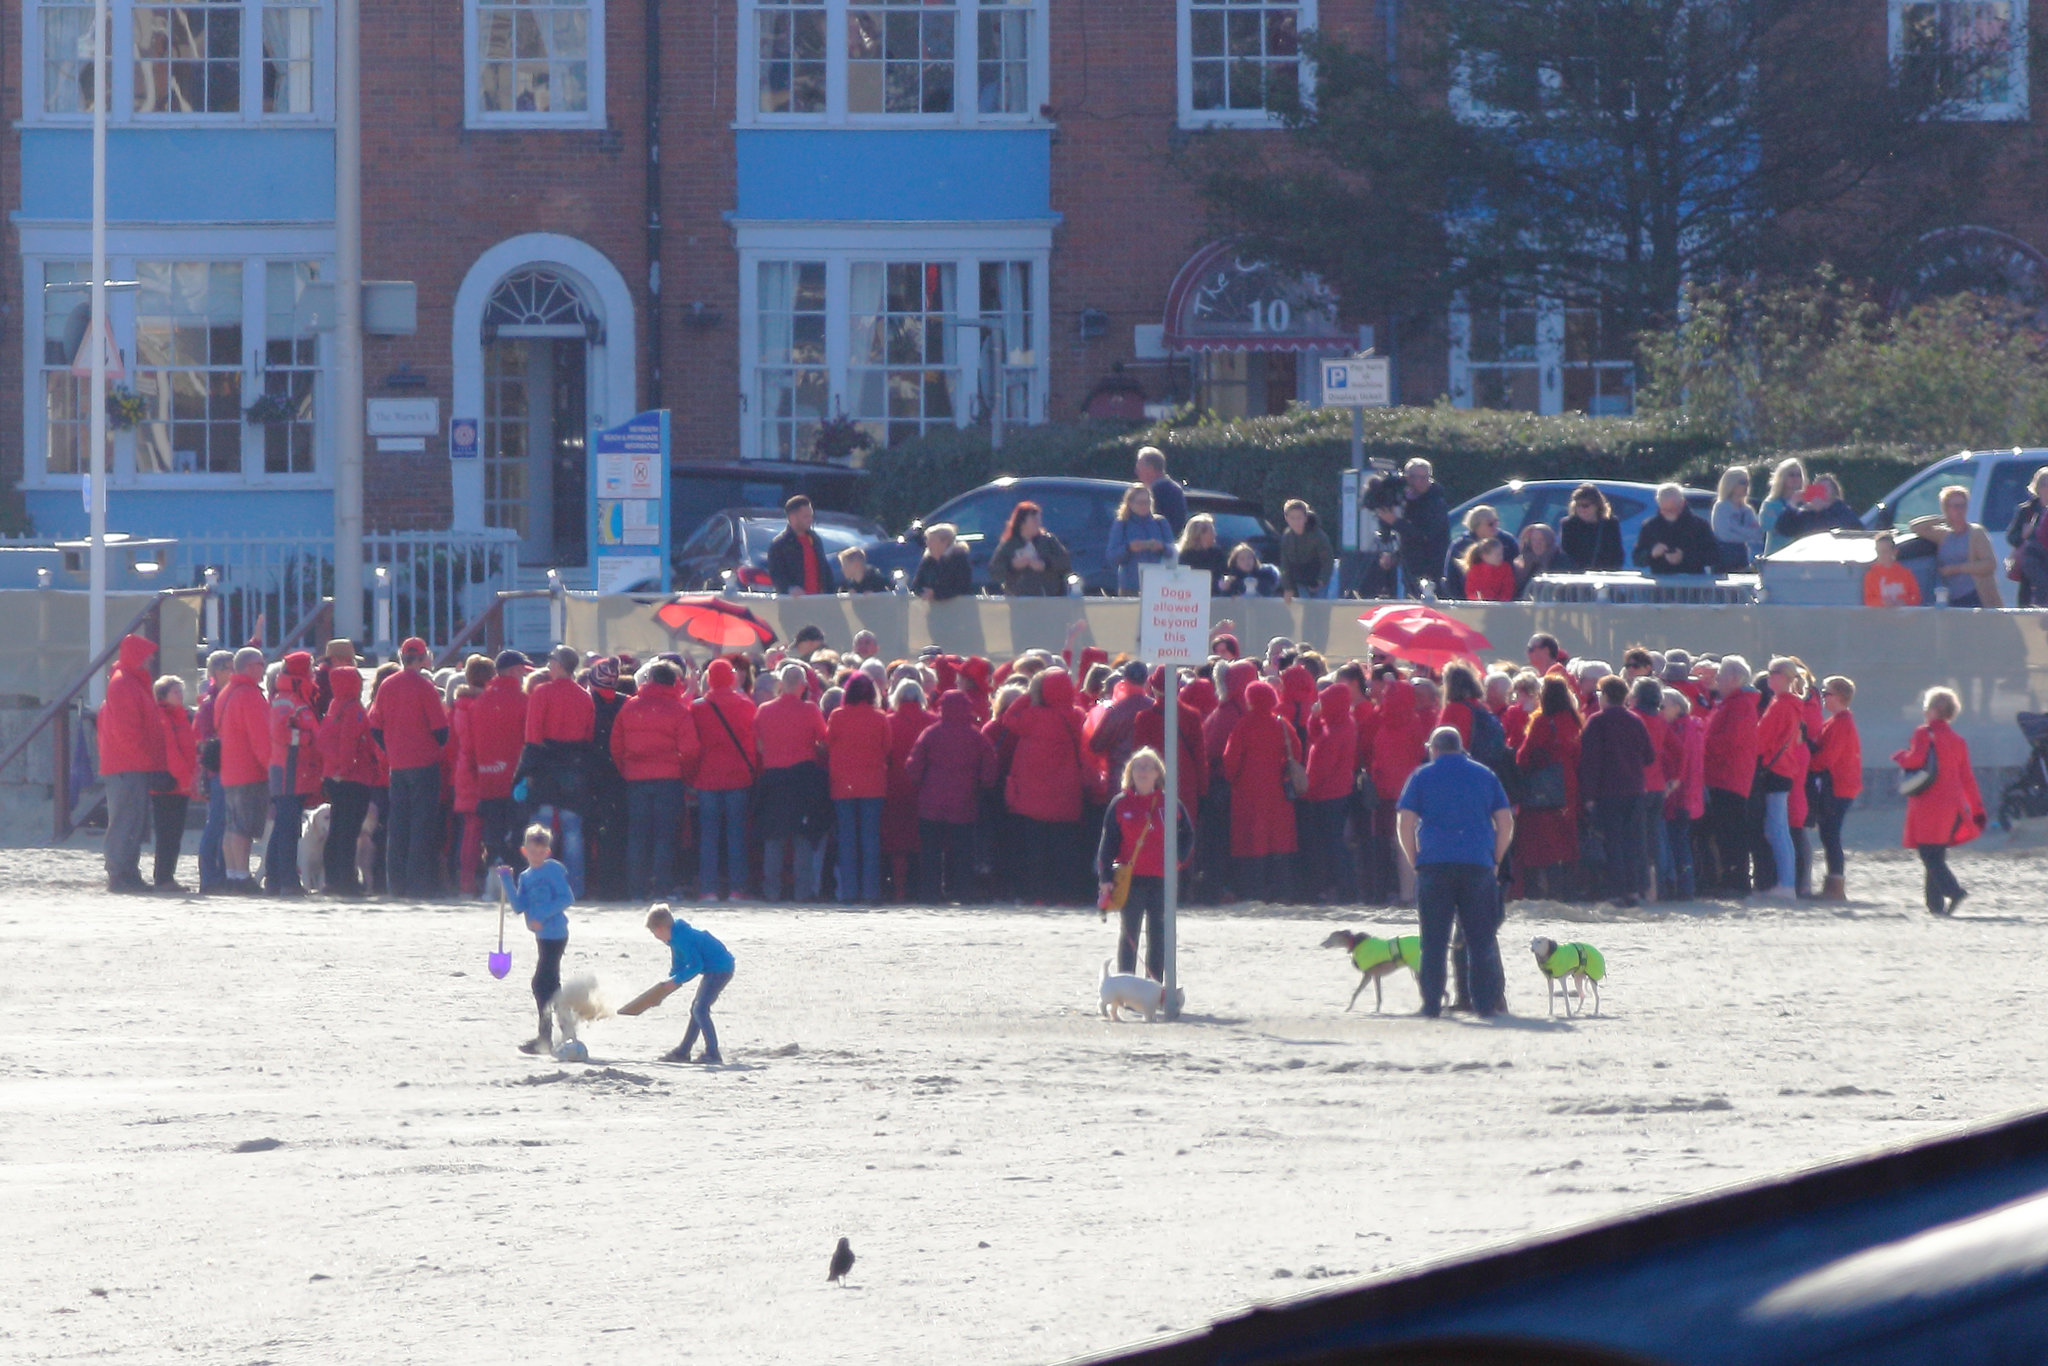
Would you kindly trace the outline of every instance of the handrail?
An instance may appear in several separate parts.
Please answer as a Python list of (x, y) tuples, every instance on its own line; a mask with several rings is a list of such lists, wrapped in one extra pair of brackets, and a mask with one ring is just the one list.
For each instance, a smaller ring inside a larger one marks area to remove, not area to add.
[(334, 608), (333, 599), (327, 596), (293, 628), (278, 646), (279, 657), (298, 646), (310, 633), (323, 616), (331, 620)]
[(58, 697), (37, 713), (26, 730), (0, 759), (0, 771), (26, 751), (29, 744), (56, 715), (70, 704), (118, 654), (122, 640), (142, 627), (145, 622), (160, 613), (164, 599), (189, 590), (163, 589), (113, 638), (113, 642), (96, 658), (90, 662), (72, 684)]
[(505, 601), (508, 594), (501, 593), (489, 608), (470, 621), (444, 649), (434, 661), (432, 667), (437, 670), (450, 665), (458, 656), (461, 650), (488, 625), (496, 625), (501, 627)]

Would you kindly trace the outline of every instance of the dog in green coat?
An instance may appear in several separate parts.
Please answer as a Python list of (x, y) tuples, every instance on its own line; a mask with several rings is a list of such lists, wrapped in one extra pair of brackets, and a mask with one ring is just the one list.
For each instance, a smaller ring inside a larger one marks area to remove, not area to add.
[(1573, 1014), (1573, 992), (1582, 1011), (1588, 986), (1594, 998), (1594, 1014), (1599, 1015), (1600, 1001), (1599, 984), (1606, 974), (1604, 958), (1600, 951), (1588, 944), (1575, 942), (1561, 944), (1544, 936), (1532, 939), (1531, 948), (1536, 961), (1546, 980), (1546, 996), (1553, 1016), (1557, 994), (1564, 996), (1568, 1017)]
[(1381, 979), (1404, 967), (1414, 976), (1419, 990), (1419, 970), (1421, 959), (1421, 940), (1419, 936), (1385, 938), (1339, 929), (1328, 936), (1321, 947), (1346, 949), (1362, 976), (1346, 1010), (1352, 1009), (1365, 985), (1369, 983), (1375, 987), (1375, 1013), (1379, 1013), (1383, 999)]

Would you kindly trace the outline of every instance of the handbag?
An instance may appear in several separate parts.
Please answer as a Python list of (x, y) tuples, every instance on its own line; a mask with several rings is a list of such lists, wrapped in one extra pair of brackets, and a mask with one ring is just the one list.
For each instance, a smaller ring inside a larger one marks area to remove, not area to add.
[(1921, 767), (1904, 771), (1897, 782), (1899, 795), (1910, 797), (1920, 794), (1933, 784), (1938, 776), (1938, 752), (1930, 739), (1925, 759)]
[(1134, 845), (1130, 860), (1114, 864), (1110, 889), (1100, 904), (1100, 908), (1105, 914), (1110, 910), (1121, 911), (1127, 903), (1135, 866), (1150, 831), (1150, 821), (1148, 816)]
[(1305, 765), (1294, 756), (1294, 739), (1290, 728), (1287, 741), (1289, 754), (1283, 769), (1283, 781), (1288, 797), (1293, 800), (1304, 799), (1308, 790), (1308, 778)]
[(1529, 773), (1525, 782), (1522, 806), (1532, 810), (1562, 810), (1569, 804), (1565, 770), (1561, 763), (1553, 761)]
[(222, 762), (222, 740), (218, 735), (207, 738), (199, 747), (197, 757), (202, 767), (210, 773), (218, 774), (221, 770)]

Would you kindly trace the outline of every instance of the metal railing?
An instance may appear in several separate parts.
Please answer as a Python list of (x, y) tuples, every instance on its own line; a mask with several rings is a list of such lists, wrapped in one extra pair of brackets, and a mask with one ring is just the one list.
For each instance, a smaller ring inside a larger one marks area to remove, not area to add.
[(51, 731), (53, 746), (52, 787), (53, 843), (62, 843), (89, 812), (74, 810), (71, 756), (74, 715), (81, 710), (80, 694), (113, 662), (126, 636), (139, 633), (153, 640), (161, 640), (161, 614), (164, 602), (183, 596), (206, 596), (208, 589), (164, 589), (119, 632), (110, 633), (110, 645), (97, 657), (91, 660), (69, 685), (35, 715), (26, 729), (0, 757), (0, 772), (22, 755), (44, 730)]
[[(364, 536), (365, 594), (363, 618), (369, 628), (369, 644), (383, 654), (402, 639), (415, 635), (440, 648), (495, 605), (499, 593), (515, 586), (519, 537), (507, 529), (474, 531), (370, 532)], [(307, 631), (333, 592), (333, 537), (224, 534), (181, 539), (163, 573), (180, 584), (212, 583), (217, 593), (207, 628), (210, 639), (277, 650), (298, 627)]]

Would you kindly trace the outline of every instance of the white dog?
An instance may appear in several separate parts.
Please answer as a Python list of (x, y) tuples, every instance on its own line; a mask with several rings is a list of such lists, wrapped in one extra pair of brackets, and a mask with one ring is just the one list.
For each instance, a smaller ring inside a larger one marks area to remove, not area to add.
[[(301, 885), (309, 892), (325, 891), (324, 857), (331, 830), (331, 805), (323, 803), (304, 814), (298, 853), (298, 860)], [(373, 804), (367, 811), (357, 842), (355, 859), (359, 885), (367, 887), (375, 859), (374, 835), (378, 824), (377, 809)]]
[(1164, 984), (1137, 975), (1112, 973), (1111, 960), (1105, 958), (1100, 985), (1100, 1011), (1103, 1016), (1121, 1022), (1123, 1008), (1142, 1012), (1147, 1022), (1154, 1022), (1164, 1010)]
[[(613, 1013), (605, 1003), (596, 975), (585, 973), (564, 980), (549, 1004), (554, 1020), (556, 1037), (555, 1054), (560, 1059), (566, 1052), (565, 1046), (572, 1043), (580, 1044), (578, 1026), (607, 1018)], [(580, 1060), (587, 1060), (587, 1053)]]

